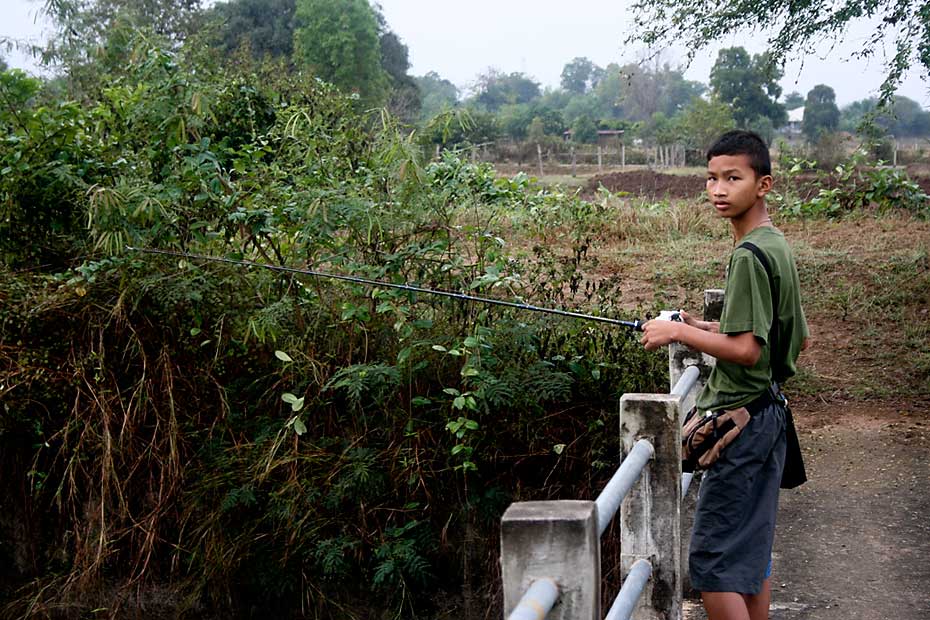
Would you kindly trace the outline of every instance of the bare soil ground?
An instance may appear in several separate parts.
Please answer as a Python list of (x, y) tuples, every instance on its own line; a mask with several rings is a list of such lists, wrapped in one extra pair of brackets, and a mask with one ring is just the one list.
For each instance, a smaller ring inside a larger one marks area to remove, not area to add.
[(614, 193), (623, 192), (633, 195), (656, 199), (667, 198), (692, 198), (700, 193), (704, 182), (702, 177), (690, 175), (675, 175), (662, 173), (649, 170), (633, 170), (597, 175), (589, 179), (584, 188), (584, 195), (593, 195), (602, 187)]
[[(668, 174), (645, 169), (607, 173), (591, 176), (583, 186), (583, 195), (591, 197), (602, 187), (614, 193), (622, 192), (651, 199), (678, 198), (692, 198), (701, 193), (704, 182), (703, 176), (690, 174)], [(831, 189), (839, 183), (832, 177), (822, 178), (813, 173), (805, 173), (796, 176), (793, 181), (795, 194), (803, 199), (809, 199), (817, 194), (821, 188)], [(907, 167), (908, 174), (926, 193), (930, 194), (930, 170), (921, 165), (912, 165)]]
[[(930, 617), (930, 563), (927, 559), (930, 552), (930, 494), (930, 435), (926, 402), (826, 403), (803, 399), (794, 405), (811, 481), (798, 489), (782, 492), (774, 558), (773, 593), (770, 617), (774, 620), (925, 620)], [(707, 617), (697, 602), (687, 604), (685, 619), (702, 620)]]

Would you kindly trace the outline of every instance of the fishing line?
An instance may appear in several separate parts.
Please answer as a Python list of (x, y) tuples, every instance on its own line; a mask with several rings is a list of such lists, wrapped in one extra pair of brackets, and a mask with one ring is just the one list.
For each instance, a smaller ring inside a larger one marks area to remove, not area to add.
[(406, 291), (447, 297), (460, 300), (507, 307), (529, 311), (599, 322), (626, 327), (640, 331), (644, 322), (639, 320), (627, 321), (563, 310), (542, 307), (524, 303), (506, 301), (435, 289), (430, 289), (408, 284), (400, 284), (358, 277), (298, 268), (287, 267), (264, 263), (168, 250), (127, 246), (127, 250), (142, 253), (167, 256), (265, 269), (280, 272), (306, 275), (321, 278), (345, 281), (374, 287), (391, 288)]

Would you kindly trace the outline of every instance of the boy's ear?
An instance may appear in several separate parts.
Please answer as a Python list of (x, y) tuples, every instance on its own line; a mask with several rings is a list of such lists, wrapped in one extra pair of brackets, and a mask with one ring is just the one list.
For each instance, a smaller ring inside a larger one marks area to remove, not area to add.
[(773, 177), (770, 175), (764, 175), (758, 179), (757, 184), (757, 192), (759, 197), (764, 197), (772, 189), (774, 181)]

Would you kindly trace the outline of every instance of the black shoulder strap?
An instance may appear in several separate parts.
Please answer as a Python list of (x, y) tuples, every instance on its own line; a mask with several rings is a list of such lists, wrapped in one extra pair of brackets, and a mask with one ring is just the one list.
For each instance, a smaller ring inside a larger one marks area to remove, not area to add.
[(770, 359), (772, 362), (772, 380), (779, 384), (783, 378), (776, 373), (775, 362), (780, 361), (779, 350), (778, 308), (780, 307), (779, 290), (775, 282), (773, 272), (767, 256), (760, 248), (753, 243), (748, 241), (744, 241), (738, 247), (747, 249), (753, 253), (762, 265), (768, 277), (772, 299), (773, 311), (772, 326), (771, 324), (769, 341), (770, 349)]

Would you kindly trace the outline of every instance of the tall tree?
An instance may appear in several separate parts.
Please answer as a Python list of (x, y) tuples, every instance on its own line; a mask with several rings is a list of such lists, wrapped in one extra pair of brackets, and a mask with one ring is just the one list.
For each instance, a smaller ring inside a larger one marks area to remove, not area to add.
[(297, 0), (295, 16), (295, 60), (313, 71), (316, 76), (335, 85), (345, 91), (357, 93), (365, 105), (379, 105), (384, 103), (389, 87), (389, 78), (381, 64), (381, 49), (377, 17), (367, 0)]
[(889, 130), (897, 136), (930, 136), (930, 111), (924, 110), (918, 102), (903, 96), (896, 96), (889, 114), (887, 123)]
[(621, 66), (615, 63), (611, 63), (604, 70), (603, 75), (594, 88), (591, 94), (596, 100), (600, 119), (619, 119), (625, 116), (624, 98), (628, 85), (628, 79)]
[(479, 105), (492, 112), (497, 110), (505, 104), (513, 104), (528, 103), (540, 97), (541, 92), (539, 83), (520, 72), (505, 74), (492, 68), (478, 78), (474, 100)]
[(43, 62), (63, 68), (66, 76), (65, 86), (75, 99), (81, 99), (103, 87), (107, 81), (102, 77), (109, 72), (118, 72), (124, 70), (134, 37), (134, 31), (141, 30), (167, 41), (169, 45), (176, 45), (198, 31), (202, 16), (202, 0), (47, 0), (44, 9), (54, 25), (55, 31), (43, 52)]
[(924, 110), (917, 101), (902, 96), (894, 96), (892, 104), (879, 110), (879, 101), (873, 97), (854, 102), (844, 107), (840, 114), (840, 128), (847, 131), (856, 131), (866, 118), (873, 118), (875, 127), (882, 132), (900, 137), (923, 136), (930, 136), (930, 111)]
[(198, 28), (202, 0), (48, 0), (45, 4), (45, 11), (56, 25), (57, 35), (53, 38), (50, 53), (56, 60), (62, 60), (61, 56), (74, 48), (79, 48), (86, 53), (92, 51), (93, 46), (100, 45), (107, 40), (109, 32), (117, 20), (123, 20), (135, 27), (149, 28), (158, 34), (174, 40), (184, 39)]
[(296, 6), (296, 0), (232, 0), (216, 4), (207, 14), (207, 19), (218, 22), (217, 45), (227, 53), (232, 52), (244, 45), (248, 46), (255, 58), (260, 58), (266, 55), (276, 58), (282, 57), (290, 60), (293, 51), (294, 33), (294, 17)]
[(696, 96), (679, 117), (678, 126), (685, 144), (690, 148), (706, 151), (720, 135), (728, 130), (735, 128), (736, 124), (729, 106), (715, 99), (707, 100)]
[(585, 114), (576, 118), (572, 125), (572, 138), (575, 142), (588, 144), (597, 142), (598, 134), (597, 126), (593, 119)]
[(422, 96), (415, 78), (409, 74), (410, 65), (409, 56), (409, 50), (398, 35), (391, 30), (379, 5), (375, 3), (374, 8), (379, 30), (379, 40), (381, 56), (381, 65), (390, 80), (390, 93), (388, 101), (388, 109), (407, 122), (413, 122), (419, 116), (422, 105)]
[(813, 142), (823, 133), (832, 133), (838, 128), (840, 115), (839, 110), (835, 102), (835, 93), (833, 89), (826, 85), (821, 84), (814, 87), (808, 94), (805, 103), (802, 130), (807, 139)]
[(805, 97), (795, 90), (785, 96), (784, 105), (785, 109), (789, 111), (805, 106)]
[(431, 118), (446, 109), (454, 107), (457, 103), (459, 98), (458, 88), (450, 81), (443, 78), (436, 72), (430, 72), (423, 76), (414, 78), (417, 84), (422, 99), (421, 118), (426, 119)]
[(598, 66), (586, 57), (577, 57), (565, 65), (561, 74), (561, 87), (565, 90), (577, 94), (583, 94), (594, 88), (604, 75), (604, 70)]
[(714, 95), (721, 101), (730, 105), (737, 124), (741, 127), (748, 127), (751, 122), (758, 117), (767, 117), (775, 127), (783, 125), (787, 119), (786, 109), (776, 101), (782, 92), (778, 82), (782, 75), (782, 71), (771, 63), (770, 59), (764, 54), (750, 56), (742, 46), (720, 50), (710, 75), (710, 82)]
[(693, 97), (701, 95), (705, 88), (702, 84), (685, 79), (681, 69), (672, 67), (668, 64), (661, 65), (657, 63), (652, 67), (642, 64), (626, 64), (620, 70), (625, 83), (622, 89), (622, 104), (625, 117), (630, 120), (646, 122), (659, 112), (668, 117), (672, 117), (689, 104)]
[(859, 46), (852, 56), (861, 60), (885, 51), (885, 41), (893, 45), (895, 51), (886, 62), (886, 76), (881, 89), (883, 103), (889, 103), (907, 68), (912, 65), (920, 65), (925, 75), (930, 73), (930, 4), (925, 0), (772, 0), (765, 2), (754, 0), (732, 0), (723, 11), (716, 0), (637, 0), (633, 6), (634, 24), (628, 42), (641, 42), (654, 49), (661, 49), (672, 43), (686, 46), (691, 57), (709, 44), (738, 33), (762, 27), (769, 27), (768, 44), (769, 60), (780, 68), (788, 57), (812, 53), (823, 40), (839, 42), (853, 23), (869, 22), (872, 32), (866, 44)]
[(410, 66), (408, 48), (395, 33), (387, 28), (386, 22), (382, 22), (382, 29), (379, 40), (381, 56), (381, 66), (389, 77), (391, 90), (388, 102), (388, 108), (404, 120), (410, 122), (414, 121), (419, 115), (422, 104), (421, 94), (415, 79), (408, 73)]

